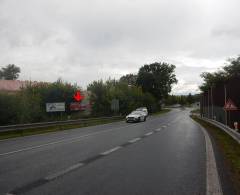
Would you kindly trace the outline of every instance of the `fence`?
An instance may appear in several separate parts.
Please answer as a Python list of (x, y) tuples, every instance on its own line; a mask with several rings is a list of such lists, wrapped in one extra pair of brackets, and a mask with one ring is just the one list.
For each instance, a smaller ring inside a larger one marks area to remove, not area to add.
[[(235, 128), (234, 123), (236, 123), (240, 124), (240, 77), (238, 76), (239, 77), (234, 77), (225, 82), (219, 83), (216, 85), (211, 87), (201, 95), (201, 104), (200, 108), (201, 112), (201, 116), (210, 119), (215, 120), (226, 125), (227, 126), (231, 128)], [(240, 126), (239, 124), (238, 129)]]

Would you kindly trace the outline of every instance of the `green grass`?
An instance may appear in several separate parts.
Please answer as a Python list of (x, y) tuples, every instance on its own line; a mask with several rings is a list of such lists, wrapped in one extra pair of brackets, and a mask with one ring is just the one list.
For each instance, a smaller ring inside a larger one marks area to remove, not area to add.
[(0, 140), (5, 139), (18, 137), (25, 136), (40, 134), (46, 133), (59, 131), (71, 129), (78, 128), (80, 128), (89, 126), (93, 126), (97, 125), (110, 123), (123, 120), (124, 119), (105, 119), (97, 120), (89, 122), (84, 122), (80, 124), (61, 125), (55, 125), (50, 127), (46, 127), (29, 129), (20, 130), (7, 132), (0, 132)]
[(220, 151), (223, 155), (226, 166), (229, 168), (232, 180), (237, 192), (237, 194), (240, 194), (240, 144), (239, 144), (230, 136), (222, 130), (215, 126), (209, 123), (204, 121), (197, 117), (192, 116), (192, 118), (204, 127), (210, 134), (214, 139), (216, 142), (217, 146), (220, 150)]

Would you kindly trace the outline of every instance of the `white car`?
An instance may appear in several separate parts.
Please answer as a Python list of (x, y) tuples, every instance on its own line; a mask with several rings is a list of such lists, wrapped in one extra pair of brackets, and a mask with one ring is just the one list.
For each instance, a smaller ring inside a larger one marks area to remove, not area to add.
[(137, 108), (136, 111), (140, 111), (144, 112), (146, 117), (148, 116), (148, 111), (146, 107), (139, 107), (141, 108)]
[(146, 114), (144, 112), (140, 111), (134, 111), (132, 112), (128, 115), (126, 117), (126, 122), (137, 122), (146, 121)]

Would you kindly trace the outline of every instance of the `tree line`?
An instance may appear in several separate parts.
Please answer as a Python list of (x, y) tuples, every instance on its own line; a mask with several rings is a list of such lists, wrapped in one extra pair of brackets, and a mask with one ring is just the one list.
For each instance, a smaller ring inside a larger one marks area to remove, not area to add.
[[(24, 123), (30, 123), (48, 121), (66, 119), (68, 114), (70, 113), (69, 109), (69, 105), (72, 101), (72, 97), (76, 90), (79, 89), (76, 85), (73, 85), (69, 83), (64, 82), (60, 79), (53, 83), (39, 82), (38, 83), (32, 82), (28, 82), (25, 87), (21, 88), (21, 90), (13, 94), (10, 93), (0, 92), (0, 124), (2, 125)], [(58, 113), (46, 113), (46, 102), (66, 102), (66, 112), (61, 115)]]
[(88, 89), (91, 93), (90, 101), (93, 102), (92, 111), (92, 115), (109, 115), (113, 113), (111, 109), (111, 102), (114, 98), (119, 100), (119, 113), (124, 115), (137, 108), (143, 106), (148, 108), (150, 112), (156, 112), (161, 110), (161, 106), (163, 101), (168, 95), (171, 91), (173, 83), (177, 83), (175, 72), (175, 65), (164, 63), (156, 62), (154, 63), (145, 65), (140, 68), (137, 74), (129, 74), (122, 76), (119, 80), (111, 79), (105, 82), (101, 80), (92, 82), (88, 87)]
[(196, 102), (199, 102), (200, 100), (200, 94), (194, 94), (193, 96), (190, 92), (188, 95), (169, 95), (165, 101), (164, 100), (165, 105), (170, 106), (168, 105), (180, 104), (182, 106), (192, 106), (190, 105)]
[(208, 72), (204, 72), (200, 75), (203, 79), (203, 84), (199, 87), (202, 92), (206, 91), (212, 87), (216, 86), (216, 85), (225, 83), (227, 80), (233, 77), (240, 76), (240, 56), (239, 56), (235, 58), (229, 58), (224, 66), (220, 69), (219, 70), (212, 73)]
[[(172, 89), (172, 85), (177, 82), (175, 72), (175, 66), (171, 64), (156, 62), (157, 63), (147, 64), (140, 68), (137, 74), (128, 74), (123, 76), (119, 79), (110, 79), (106, 81), (94, 81), (88, 85), (87, 89), (90, 93), (90, 101), (92, 109), (91, 116), (104, 116), (113, 115), (114, 111), (111, 108), (111, 103), (113, 99), (117, 99), (119, 102), (119, 110), (118, 114), (124, 115), (137, 108), (144, 106), (148, 108), (150, 112), (156, 112), (160, 110), (163, 100), (167, 98)], [(69, 114), (70, 115), (69, 105), (73, 100), (73, 95), (75, 91), (81, 89), (79, 86), (64, 82), (60, 79), (54, 83), (40, 82), (28, 82), (26, 86), (16, 93), (12, 93), (0, 92), (0, 124), (2, 125), (22, 123), (28, 123), (46, 121), (57, 120), (61, 119), (59, 113), (46, 113), (46, 102), (66, 102), (66, 112), (61, 115), (65, 120)], [(13, 80), (17, 79), (20, 72), (20, 68), (14, 65), (9, 65), (4, 68), (2, 68), (0, 73), (1, 75), (0, 79)]]

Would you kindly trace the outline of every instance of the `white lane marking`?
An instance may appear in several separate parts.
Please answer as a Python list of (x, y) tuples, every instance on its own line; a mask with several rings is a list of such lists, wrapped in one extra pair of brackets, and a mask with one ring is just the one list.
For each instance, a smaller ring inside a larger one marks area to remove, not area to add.
[(118, 150), (119, 149), (123, 147), (119, 146), (116, 146), (118, 147), (113, 148), (102, 153), (100, 154), (103, 155), (107, 155), (113, 152)]
[(164, 125), (163, 124), (162, 128), (166, 128), (168, 126)]
[[(148, 117), (152, 117), (147, 120), (148, 122), (158, 120), (160, 118), (164, 117), (169, 114), (169, 112), (163, 115), (157, 116), (150, 116)], [(24, 137), (15, 137), (17, 138), (12, 138), (0, 140), (0, 144), (2, 142), (11, 141), (18, 140), (22, 138), (26, 138)], [(113, 123), (101, 124), (97, 126), (106, 126), (110, 125), (114, 123), (123, 123), (124, 119), (121, 121), (113, 122)], [(39, 134), (35, 135), (29, 135), (26, 137), (35, 137), (46, 136), (46, 134)], [(139, 126), (143, 123), (138, 123), (138, 124), (134, 124), (123, 126), (125, 127), (121, 127), (119, 128), (123, 128), (131, 126), (136, 126), (140, 125)], [(65, 130), (68, 131), (75, 131), (80, 128), (74, 128), (72, 129)], [(50, 132), (47, 134), (56, 134), (60, 132), (55, 131), (57, 132)], [(89, 126), (87, 127), (82, 127), (85, 128), (91, 128), (95, 126)], [(113, 130), (115, 129), (119, 129), (117, 128), (112, 128)], [(60, 131), (63, 132), (64, 132), (64, 131)]]
[(202, 131), (204, 135), (205, 139), (206, 149), (206, 195), (221, 195), (223, 194), (221, 185), (217, 168), (216, 161), (212, 144), (211, 140), (207, 132), (201, 125), (194, 121), (194, 123), (198, 125)]
[(149, 136), (154, 133), (152, 132), (150, 132), (143, 135), (148, 136)]
[(134, 143), (142, 139), (140, 138), (136, 138), (134, 139), (133, 139), (127, 142), (131, 143)]
[(157, 132), (161, 131), (161, 128), (159, 128), (154, 130)]
[[(67, 143), (71, 143), (76, 142), (82, 139), (83, 138), (89, 137), (90, 136), (97, 135), (102, 133), (106, 133), (117, 129), (127, 128), (126, 127), (126, 126), (123, 127), (115, 128), (101, 131), (99, 132), (92, 133), (80, 136), (72, 138), (62, 139), (60, 139), (56, 141), (48, 143), (35, 146), (23, 148), (18, 150), (10, 151), (11, 152), (0, 153), (0, 156), (10, 155), (11, 154), (27, 151), (43, 147), (57, 144), (66, 142)], [(137, 126), (135, 125), (128, 125), (127, 127), (130, 126)]]
[[(95, 135), (112, 131), (119, 129), (125, 128), (130, 126), (133, 127), (142, 125), (140, 124), (133, 124), (135, 125), (130, 124), (132, 125), (128, 125), (121, 127), (115, 128), (104, 130), (94, 133), (92, 133), (76, 137), (72, 138), (62, 139), (44, 144), (37, 145), (35, 146), (27, 147), (20, 149), (8, 152), (2, 153), (0, 153), (0, 157), (1, 156), (9, 155), (17, 153), (31, 150), (43, 147), (57, 144), (66, 142), (67, 143), (73, 143), (78, 141), (82, 139), (83, 138)], [(160, 118), (158, 117), (154, 118), (152, 118), (148, 121), (154, 121)], [(109, 124), (105, 124), (103, 125), (107, 125)], [(20, 138), (15, 138), (18, 139)], [(4, 141), (6, 140), (1, 140)], [(34, 136), (36, 136), (35, 134)]]
[(67, 168), (68, 169), (63, 170), (48, 176), (43, 179), (45, 179), (49, 181), (53, 180), (70, 172), (76, 169), (78, 169), (78, 168), (83, 166), (85, 164), (81, 163), (77, 163), (79, 164), (76, 164)]

